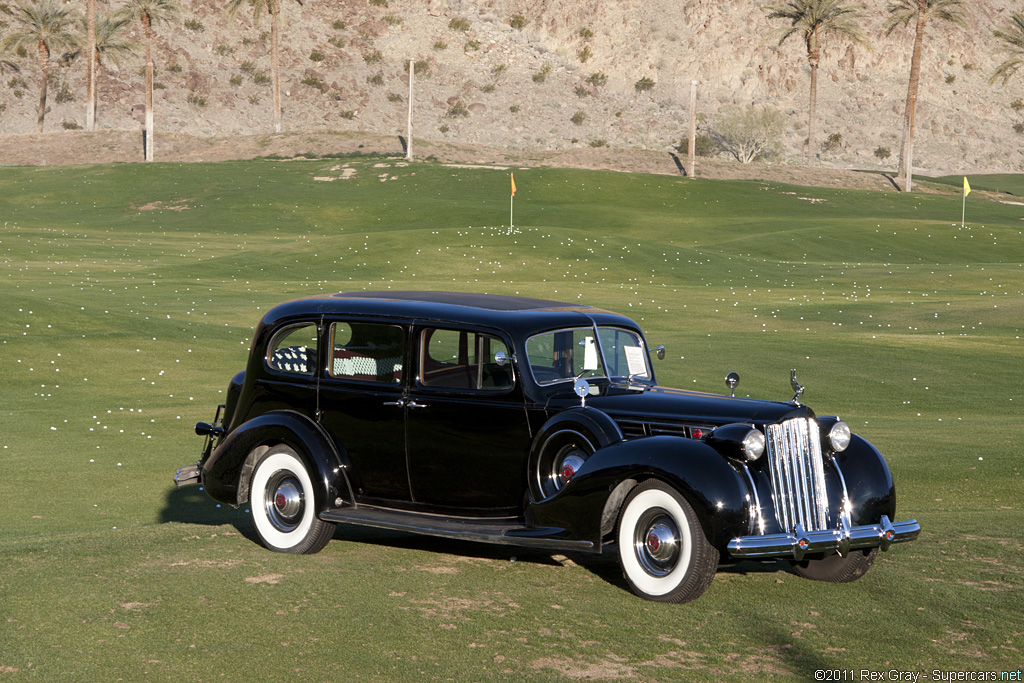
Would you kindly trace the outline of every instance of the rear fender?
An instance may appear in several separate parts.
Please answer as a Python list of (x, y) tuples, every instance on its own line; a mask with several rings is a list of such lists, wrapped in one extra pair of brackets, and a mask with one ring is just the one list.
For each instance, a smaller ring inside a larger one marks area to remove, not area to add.
[(647, 479), (659, 479), (678, 490), (693, 507), (709, 542), (716, 547), (724, 548), (730, 539), (747, 532), (749, 516), (749, 489), (741, 474), (718, 452), (701, 442), (677, 436), (655, 436), (620, 442), (596, 451), (584, 464), (565, 488), (549, 499), (528, 505), (527, 518), (530, 523), (549, 528), (573, 529), (572, 538), (591, 541), (599, 548), (603, 538), (614, 530), (619, 508), (632, 486)]
[(332, 505), (336, 497), (355, 501), (348, 478), (349, 460), (344, 449), (339, 450), (317, 424), (301, 414), (288, 411), (276, 411), (267, 413), (246, 422), (226, 435), (204, 464), (202, 480), (208, 494), (217, 501), (238, 506), (248, 501), (250, 476), (260, 456), (271, 446), (285, 444), (294, 449), (306, 466), (313, 482), (316, 510), (321, 511)]

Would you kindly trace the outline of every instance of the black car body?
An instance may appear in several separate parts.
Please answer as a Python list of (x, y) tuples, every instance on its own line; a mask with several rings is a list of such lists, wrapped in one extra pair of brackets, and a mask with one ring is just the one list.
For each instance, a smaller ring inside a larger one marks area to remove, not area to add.
[(198, 464), (178, 470), (178, 485), (201, 482), (212, 499), (232, 505), (249, 503), (262, 541), (272, 550), (305, 554), (323, 548), (340, 522), (496, 543), (597, 553), (615, 543), (630, 588), (645, 598), (683, 603), (707, 589), (719, 562), (749, 558), (789, 559), (798, 573), (817, 580), (850, 581), (865, 573), (880, 548), (918, 537), (916, 521), (895, 522), (895, 488), (886, 462), (877, 450), (835, 417), (818, 417), (796, 397), (788, 402), (754, 400), (659, 387), (641, 329), (629, 318), (589, 306), (507, 296), (437, 292), (353, 292), (291, 300), (267, 312), (255, 331), (248, 367), (234, 377), (214, 423), (195, 426), (207, 440)]

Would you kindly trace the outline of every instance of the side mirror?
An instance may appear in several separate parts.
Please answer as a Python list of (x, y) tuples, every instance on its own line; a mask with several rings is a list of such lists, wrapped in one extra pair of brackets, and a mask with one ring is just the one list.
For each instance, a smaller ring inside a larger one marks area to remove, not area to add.
[(664, 360), (666, 352), (665, 345), (659, 345), (655, 350), (658, 360)]
[(725, 379), (726, 384), (730, 389), (732, 393), (732, 397), (735, 397), (735, 389), (739, 382), (739, 377), (738, 373), (734, 372), (729, 372)]
[(504, 350), (499, 350), (495, 353), (494, 357), (496, 364), (500, 367), (504, 367), (508, 361), (508, 357)]

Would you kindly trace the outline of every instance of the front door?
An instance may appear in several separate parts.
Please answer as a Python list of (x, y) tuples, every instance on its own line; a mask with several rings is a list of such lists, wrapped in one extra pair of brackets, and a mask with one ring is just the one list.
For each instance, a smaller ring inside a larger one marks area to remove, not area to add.
[[(413, 500), (417, 503), (448, 509), (448, 513), (464, 511), (468, 514), (502, 516), (520, 514), (526, 490), (527, 462), (531, 440), (521, 387), (516, 379), (509, 347), (496, 333), (419, 324), (414, 328), (416, 376), (412, 379), (406, 403), (408, 460)], [(500, 349), (510, 360), (498, 365), (494, 356)]]

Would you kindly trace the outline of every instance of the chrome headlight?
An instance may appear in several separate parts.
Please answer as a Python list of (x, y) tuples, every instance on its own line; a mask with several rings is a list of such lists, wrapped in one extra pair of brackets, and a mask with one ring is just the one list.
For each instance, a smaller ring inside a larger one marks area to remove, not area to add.
[(848, 425), (842, 421), (837, 421), (831, 428), (828, 435), (829, 443), (834, 451), (838, 453), (843, 451), (849, 446), (851, 439), (851, 431)]
[(749, 462), (753, 462), (762, 456), (765, 452), (766, 444), (764, 433), (747, 423), (734, 423), (715, 428), (704, 440), (710, 445), (723, 454), (732, 458)]
[(746, 435), (742, 441), (743, 453), (746, 459), (751, 462), (756, 460), (764, 453), (765, 447), (765, 438), (762, 432), (752, 428)]

